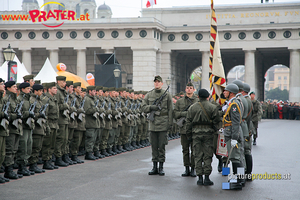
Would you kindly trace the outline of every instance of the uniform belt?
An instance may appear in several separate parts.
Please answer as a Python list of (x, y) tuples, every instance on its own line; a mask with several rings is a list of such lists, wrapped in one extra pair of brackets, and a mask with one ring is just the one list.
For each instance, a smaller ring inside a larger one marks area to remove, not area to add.
[(161, 112), (159, 116), (168, 116), (168, 112)]
[(232, 126), (232, 124), (230, 123), (226, 123), (228, 124), (224, 124), (224, 127)]

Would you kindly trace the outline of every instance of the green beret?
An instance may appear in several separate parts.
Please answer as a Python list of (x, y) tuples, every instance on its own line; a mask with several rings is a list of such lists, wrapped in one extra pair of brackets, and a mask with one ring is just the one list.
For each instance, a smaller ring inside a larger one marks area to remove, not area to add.
[(30, 85), (28, 82), (24, 82), (22, 83), (18, 86), (19, 89), (23, 89), (31, 86)]
[(47, 83), (47, 88), (51, 88), (57, 85), (56, 84), (55, 82), (49, 82), (51, 83)]
[(34, 78), (34, 75), (27, 75), (23, 77), (24, 82), (26, 81), (30, 81), (29, 80)]
[(81, 86), (81, 82), (76, 82), (72, 84), (74, 85), (72, 86), (76, 87)]
[(64, 76), (56, 76), (56, 80), (59, 81), (66, 81), (66, 77)]
[(33, 91), (40, 90), (44, 89), (43, 88), (43, 86), (38, 84), (36, 84), (32, 86)]
[(205, 89), (200, 89), (198, 92), (198, 96), (201, 98), (208, 98), (209, 96), (209, 92)]
[(41, 84), (41, 81), (39, 80), (35, 80), (35, 84)]
[(81, 92), (82, 91), (83, 92), (87, 92), (87, 89), (86, 88), (82, 88)]
[(68, 87), (72, 85), (73, 85), (73, 81), (66, 81), (66, 86), (68, 86)]
[(95, 90), (95, 86), (89, 86), (86, 88), (88, 92), (90, 90)]
[(154, 82), (157, 80), (161, 82), (163, 82), (161, 76), (158, 75), (154, 77)]
[(96, 86), (96, 91), (102, 90), (104, 88), (101, 86)]
[(194, 87), (194, 85), (190, 82), (188, 82), (186, 86), (190, 86)]

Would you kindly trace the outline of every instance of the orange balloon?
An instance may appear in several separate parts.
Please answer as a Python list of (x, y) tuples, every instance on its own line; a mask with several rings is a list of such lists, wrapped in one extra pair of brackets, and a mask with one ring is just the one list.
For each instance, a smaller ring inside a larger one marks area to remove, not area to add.
[(67, 68), (65, 64), (63, 63), (58, 63), (56, 66), (57, 70), (60, 71), (65, 71)]
[(95, 79), (91, 79), (89, 80), (86, 81), (92, 86), (95, 86)]

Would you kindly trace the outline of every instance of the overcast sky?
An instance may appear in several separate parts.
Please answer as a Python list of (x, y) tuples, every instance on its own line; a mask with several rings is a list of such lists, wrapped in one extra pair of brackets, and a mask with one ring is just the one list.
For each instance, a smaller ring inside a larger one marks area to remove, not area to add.
[[(106, 5), (110, 6), (112, 10), (114, 18), (119, 17), (135, 17), (140, 16), (141, 6), (146, 9), (146, 4), (147, 0), (105, 0)], [(210, 5), (210, 0), (157, 0), (157, 4), (152, 8), (161, 8), (177, 6), (189, 6)], [(7, 10), (21, 10), (22, 0), (0, 0), (0, 11)], [(215, 5), (234, 4), (251, 4), (260, 3), (262, 0), (214, 0)], [(275, 3), (286, 2), (284, 3), (291, 2), (300, 2), (300, 0), (275, 0)], [(97, 7), (103, 4), (104, 0), (96, 0)], [(38, 0), (39, 6), (43, 5), (44, 0)], [(62, 2), (59, 0), (52, 0), (58, 2)], [(273, 0), (269, 0), (272, 4)], [(9, 1), (9, 7), (7, 6)]]

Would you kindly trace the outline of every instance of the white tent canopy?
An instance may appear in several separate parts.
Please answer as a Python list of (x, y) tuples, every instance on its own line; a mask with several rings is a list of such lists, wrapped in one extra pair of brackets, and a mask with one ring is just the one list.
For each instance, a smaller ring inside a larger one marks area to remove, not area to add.
[(41, 80), (41, 83), (50, 82), (56, 82), (56, 78), (57, 74), (53, 68), (48, 58), (47, 58), (42, 68), (39, 73), (35, 76), (34, 80)]
[[(13, 61), (17, 62), (17, 83), (21, 83), (24, 82), (23, 78), (25, 75), (29, 75), (29, 73), (23, 63), (20, 63), (20, 62), (17, 56), (15, 56)], [(6, 60), (2, 65), (2, 67), (0, 69), (0, 73), (1, 73), (0, 77), (5, 80), (7, 81), (7, 77), (8, 63)]]

